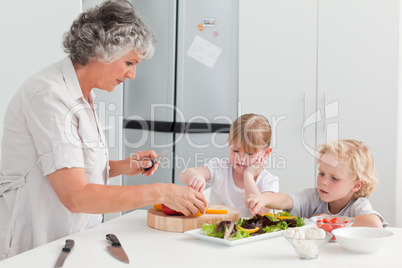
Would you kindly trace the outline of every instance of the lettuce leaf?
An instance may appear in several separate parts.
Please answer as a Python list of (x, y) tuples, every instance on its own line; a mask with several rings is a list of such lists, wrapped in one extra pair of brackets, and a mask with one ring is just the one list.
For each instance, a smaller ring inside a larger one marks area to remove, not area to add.
[(248, 237), (251, 235), (247, 232), (239, 229), (237, 229), (237, 232), (229, 239), (233, 241), (234, 240), (235, 240), (239, 239)]
[[(224, 230), (220, 232), (216, 232), (216, 224), (209, 224), (205, 223), (204, 225), (203, 223), (202, 229), (205, 234), (205, 235), (214, 237), (223, 238), (225, 234), (225, 232)], [(228, 239), (232, 241), (244, 238), (251, 236), (250, 235), (248, 232), (241, 230), (237, 229), (237, 232), (232, 234), (230, 238)]]
[(216, 225), (214, 224), (210, 224), (204, 223), (202, 227), (203, 232), (208, 236), (223, 238), (225, 233), (226, 232), (222, 231), (218, 233), (215, 231), (216, 227)]
[(275, 225), (267, 226), (266, 227), (262, 229), (267, 232), (267, 233), (279, 231), (288, 229), (289, 228), (286, 222), (282, 221)]
[(295, 217), (296, 222), (296, 226), (299, 227), (304, 226), (305, 225), (304, 220), (304, 218), (297, 217), (296, 219)]

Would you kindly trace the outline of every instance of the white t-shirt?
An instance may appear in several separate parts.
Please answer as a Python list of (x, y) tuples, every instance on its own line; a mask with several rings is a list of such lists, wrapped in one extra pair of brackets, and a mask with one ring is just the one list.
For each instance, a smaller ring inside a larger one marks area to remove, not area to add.
[(59, 169), (76, 167), (85, 169), (86, 177), (89, 183), (105, 184), (108, 176), (108, 154), (102, 129), (94, 112), (90, 106), (95, 95), (91, 92), (89, 96), (89, 104), (84, 98), (74, 68), (70, 59), (66, 58), (46, 68), (26, 80), (10, 101), (5, 115), (2, 148), (2, 161), (0, 171), (0, 214), (2, 218), (0, 222), (0, 260), (17, 254), (79, 231), (101, 222), (103, 215), (92, 215), (81, 213), (72, 213), (61, 203), (46, 176)]
[[(293, 201), (293, 207), (290, 213), (295, 216), (309, 218), (315, 215), (324, 213), (329, 215), (333, 215), (329, 212), (328, 203), (321, 200), (318, 192), (316, 188), (309, 188), (294, 194), (289, 194)], [(361, 197), (357, 199), (352, 198), (348, 204), (336, 215), (342, 216), (353, 217), (364, 215), (373, 214), (377, 215), (381, 219), (384, 228), (388, 226), (388, 224), (385, 220), (377, 211), (373, 210), (370, 202), (365, 198)]]
[[(233, 169), (229, 159), (223, 159), (213, 158), (206, 164), (211, 174), (211, 179), (206, 183), (211, 186), (211, 191), (209, 203), (214, 204), (226, 205), (240, 209), (241, 213), (241, 217), (253, 217), (250, 211), (245, 204), (245, 190), (237, 187), (234, 182), (232, 174)], [(256, 184), (261, 193), (270, 191), (271, 192), (279, 192), (279, 182), (278, 178), (272, 175), (265, 169), (257, 176)]]

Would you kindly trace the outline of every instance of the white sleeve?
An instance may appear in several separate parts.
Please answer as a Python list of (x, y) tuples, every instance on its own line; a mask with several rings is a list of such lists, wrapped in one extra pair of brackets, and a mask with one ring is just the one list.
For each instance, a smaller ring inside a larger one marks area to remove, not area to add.
[(58, 169), (76, 167), (84, 168), (84, 162), (83, 149), (75, 143), (70, 142), (73, 140), (77, 140), (79, 136), (77, 131), (78, 119), (74, 116), (67, 120), (70, 111), (67, 105), (54, 89), (45, 89), (35, 94), (32, 98), (25, 110), (25, 116), (29, 130), (36, 148), (39, 157), (38, 164), (42, 170), (44, 176), (52, 173)]

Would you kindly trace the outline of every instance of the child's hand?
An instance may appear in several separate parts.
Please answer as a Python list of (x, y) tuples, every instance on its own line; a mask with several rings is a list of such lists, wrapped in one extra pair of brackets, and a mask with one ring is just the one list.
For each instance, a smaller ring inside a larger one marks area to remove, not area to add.
[(253, 176), (254, 177), (259, 175), (262, 171), (263, 170), (267, 167), (267, 163), (263, 157), (261, 156), (259, 157), (258, 157), (256, 161), (245, 170), (245, 173), (247, 173)]
[(188, 186), (194, 189), (194, 190), (202, 193), (204, 190), (206, 186), (206, 182), (203, 176), (199, 175), (197, 176), (193, 176), (189, 181)]
[(246, 199), (245, 201), (245, 205), (249, 208), (252, 214), (253, 215), (254, 215), (258, 214), (261, 209), (265, 207), (266, 202), (266, 198), (267, 196), (263, 194), (250, 194)]

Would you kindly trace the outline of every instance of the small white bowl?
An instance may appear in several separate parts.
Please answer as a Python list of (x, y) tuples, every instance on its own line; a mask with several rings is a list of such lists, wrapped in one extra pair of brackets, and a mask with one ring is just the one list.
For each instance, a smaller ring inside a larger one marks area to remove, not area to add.
[(381, 249), (387, 242), (393, 234), (390, 230), (376, 228), (366, 227), (351, 227), (349, 228), (340, 228), (332, 231), (333, 235), (335, 235), (338, 242), (344, 249), (357, 253), (374, 253)]
[[(297, 237), (289, 236), (288, 232), (285, 231), (282, 235), (286, 238), (289, 243), (295, 248), (295, 252), (298, 257), (305, 260), (314, 259), (318, 258), (319, 254), (319, 250), (334, 236), (330, 233), (325, 231), (325, 237), (321, 238), (305, 238), (305, 232), (303, 231), (302, 237)], [(297, 227), (293, 228), (296, 229)]]

